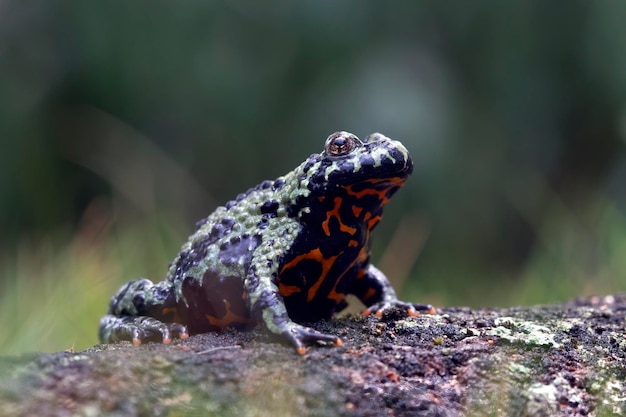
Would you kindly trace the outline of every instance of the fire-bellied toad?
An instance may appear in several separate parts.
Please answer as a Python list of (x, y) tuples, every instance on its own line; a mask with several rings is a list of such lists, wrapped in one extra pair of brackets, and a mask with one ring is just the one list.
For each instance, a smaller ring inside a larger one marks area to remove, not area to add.
[(238, 196), (200, 222), (171, 265), (164, 281), (155, 284), (146, 278), (135, 279), (123, 286), (111, 300), (108, 313), (100, 322), (100, 338), (104, 343), (130, 339), (137, 345), (148, 339), (159, 339), (168, 344), (172, 337), (186, 338), (190, 334), (219, 330), (227, 326), (242, 326), (257, 323), (292, 343), (301, 355), (307, 350), (305, 346), (320, 341), (342, 345), (338, 336), (324, 334), (299, 324), (326, 319), (346, 307), (345, 295), (354, 294), (368, 307), (364, 314), (380, 314), (386, 309), (399, 306), (413, 316), (420, 310), (430, 311), (432, 306), (400, 302), (388, 280), (382, 272), (369, 263), (370, 232), (381, 219), (382, 208), (405, 182), (412, 171), (412, 162), (405, 146), (378, 133), (372, 134), (363, 141), (348, 132), (335, 132), (327, 138), (323, 152), (311, 156), (292, 171), (273, 181), (266, 181)]

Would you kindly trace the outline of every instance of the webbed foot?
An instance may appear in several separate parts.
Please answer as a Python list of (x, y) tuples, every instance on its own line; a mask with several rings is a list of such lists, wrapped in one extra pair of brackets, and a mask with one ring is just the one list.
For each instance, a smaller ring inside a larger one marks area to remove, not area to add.
[(393, 300), (391, 301), (385, 301), (373, 304), (363, 311), (363, 315), (367, 316), (373, 314), (377, 317), (382, 317), (384, 312), (393, 308), (400, 308), (405, 310), (410, 317), (418, 316), (421, 312), (425, 312), (429, 314), (434, 314), (435, 310), (433, 306), (429, 304), (418, 304), (400, 301), (401, 300)]
[(169, 344), (174, 336), (183, 339), (189, 338), (189, 334), (186, 326), (176, 323), (165, 323), (151, 317), (141, 316), (122, 316), (106, 315), (101, 319), (99, 332), (100, 340), (104, 343), (110, 343), (123, 340), (128, 340), (137, 346), (148, 340), (160, 340), (165, 344)]

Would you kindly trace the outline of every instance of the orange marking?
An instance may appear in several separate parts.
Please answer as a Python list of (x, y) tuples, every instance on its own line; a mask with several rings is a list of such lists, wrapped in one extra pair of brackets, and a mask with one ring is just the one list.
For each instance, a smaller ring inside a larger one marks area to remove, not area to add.
[(353, 190), (353, 186), (347, 186), (346, 190), (350, 195), (354, 196), (359, 199), (366, 195), (376, 195), (381, 202), (381, 206), (385, 204), (390, 200), (386, 195), (390, 188), (401, 187), (406, 182), (407, 178), (397, 177), (391, 177), (393, 178), (379, 179), (371, 179), (363, 182), (374, 185), (381, 183), (388, 183), (388, 186), (380, 190), (378, 190), (373, 187), (366, 187), (362, 190), (357, 192)]
[(174, 315), (172, 320), (170, 321), (177, 323), (182, 323), (182, 321), (179, 315), (176, 307), (167, 307), (169, 308), (164, 308), (162, 311), (162, 315), (165, 316), (172, 314)]
[(362, 263), (366, 261), (369, 257), (368, 249), (365, 245), (364, 247), (362, 247), (357, 258), (358, 261)]
[(366, 293), (364, 295), (362, 301), (366, 301), (372, 297), (376, 295), (376, 293), (377, 293), (375, 289), (370, 287)]
[(338, 220), (341, 232), (346, 232), (352, 235), (356, 233), (357, 229), (349, 226), (343, 223), (340, 216), (339, 210), (341, 206), (342, 201), (342, 197), (335, 197), (333, 201), (334, 201), (334, 207), (327, 212), (326, 220), (322, 223), (322, 227), (326, 235), (330, 236), (329, 222), (333, 216)]
[(222, 329), (234, 323), (250, 323), (254, 321), (249, 318), (244, 316), (240, 316), (236, 314), (231, 311), (231, 305), (229, 301), (223, 300), (226, 310), (225, 316), (218, 318), (205, 313), (205, 317), (209, 322), (212, 325)]
[(336, 288), (337, 283), (339, 282), (341, 278), (336, 281), (335, 285), (331, 291), (329, 293), (327, 298), (332, 300), (336, 302), (338, 304), (342, 302), (345, 298), (345, 294), (341, 293), (338, 293), (335, 288)]
[(278, 285), (279, 292), (281, 296), (286, 297), (290, 296), (295, 293), (301, 292), (301, 288), (297, 286), (293, 285), (287, 285), (280, 283)]
[[(315, 296), (319, 288), (326, 278), (327, 275), (338, 256), (334, 256), (327, 259), (322, 258), (323, 261), (319, 260), (322, 264), (322, 272), (320, 276), (314, 285), (309, 289), (307, 297), (307, 301), (311, 301)], [(319, 252), (320, 257), (322, 253), (317, 248), (315, 251)]]
[(301, 347), (303, 346), (296, 348), (296, 352), (300, 355), (304, 355), (306, 353), (307, 349), (306, 347)]
[(354, 240), (350, 240), (348, 243), (348, 247), (358, 247), (359, 245), (358, 241)]
[[(335, 283), (328, 295), (327, 298), (333, 300), (338, 303), (341, 303), (345, 298), (345, 293), (339, 293), (335, 290), (337, 286), (345, 274), (352, 269), (357, 262), (363, 262), (368, 259), (368, 255), (367, 251), (364, 246), (359, 252), (359, 256), (352, 261), (347, 267), (339, 276), (335, 282)], [(365, 258), (362, 257), (365, 256)]]
[(400, 179), (400, 177), (393, 177), (389, 179), (383, 178), (372, 178), (367, 180), (367, 182), (374, 184), (380, 183), (383, 182), (387, 182), (392, 181), (392, 178)]
[(303, 260), (310, 259), (317, 261), (322, 265), (322, 272), (317, 280), (309, 290), (307, 296), (307, 302), (311, 301), (315, 296), (319, 288), (326, 278), (327, 275), (339, 255), (326, 258), (325, 259), (319, 248), (315, 248), (309, 252), (303, 254), (296, 257), (288, 263), (283, 266), (280, 273), (281, 274), (287, 269), (295, 266)]
[(339, 338), (338, 338), (335, 343), (335, 346), (339, 347), (343, 345), (343, 343), (341, 339)]
[(391, 185), (400, 186), (404, 185), (409, 177), (391, 177), (389, 178), (373, 178), (366, 181), (370, 183), (372, 184), (387, 183)]
[(354, 215), (354, 216), (358, 218), (361, 213), (363, 209), (362, 207), (355, 206), (353, 205), (352, 207), (352, 211)]
[(370, 231), (381, 219), (381, 216), (379, 215), (374, 217), (367, 222), (367, 227)]

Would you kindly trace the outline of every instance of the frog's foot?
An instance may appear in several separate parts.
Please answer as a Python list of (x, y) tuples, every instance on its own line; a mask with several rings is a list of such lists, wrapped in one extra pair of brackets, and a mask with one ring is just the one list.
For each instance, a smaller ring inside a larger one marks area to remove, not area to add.
[(160, 340), (165, 344), (171, 343), (172, 337), (177, 337), (181, 339), (185, 339), (189, 337), (188, 331), (185, 325), (174, 323), (165, 323), (151, 317), (141, 316), (121, 316), (107, 315), (101, 319), (100, 326), (100, 340), (105, 343), (110, 343), (123, 340), (131, 340), (136, 347), (148, 340)]
[(296, 349), (297, 353), (301, 355), (305, 354), (307, 350), (306, 346), (313, 344), (319, 341), (324, 342), (330, 342), (337, 346), (341, 346), (342, 342), (340, 338), (336, 336), (322, 333), (310, 328), (294, 324), (287, 330), (283, 334), (292, 344)]
[(420, 312), (425, 312), (429, 314), (434, 314), (435, 310), (433, 306), (429, 304), (417, 304), (405, 302), (398, 300), (394, 300), (390, 301), (385, 301), (371, 305), (363, 313), (363, 315), (367, 316), (373, 313), (376, 317), (381, 318), (384, 312), (393, 308), (400, 308), (405, 310), (409, 316), (413, 317), (420, 315)]

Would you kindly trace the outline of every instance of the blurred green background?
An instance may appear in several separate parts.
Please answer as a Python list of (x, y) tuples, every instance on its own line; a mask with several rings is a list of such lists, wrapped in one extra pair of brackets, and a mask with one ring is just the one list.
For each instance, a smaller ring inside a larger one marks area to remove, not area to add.
[(286, 173), (314, 152), (320, 152), (327, 134), (344, 129), (362, 137), (376, 130), (405, 143), (417, 164), (412, 178), (392, 201), (374, 237), (373, 260), (391, 277), (403, 299), (440, 305), (501, 306), (564, 301), (580, 295), (620, 292), (626, 288), (626, 153), (626, 2), (552, 1), (265, 1), (7, 1), (0, 2), (0, 339), (0, 354), (85, 348), (97, 342), (97, 326), (111, 296), (125, 281), (142, 275), (159, 281), (196, 221), (249, 186)]

